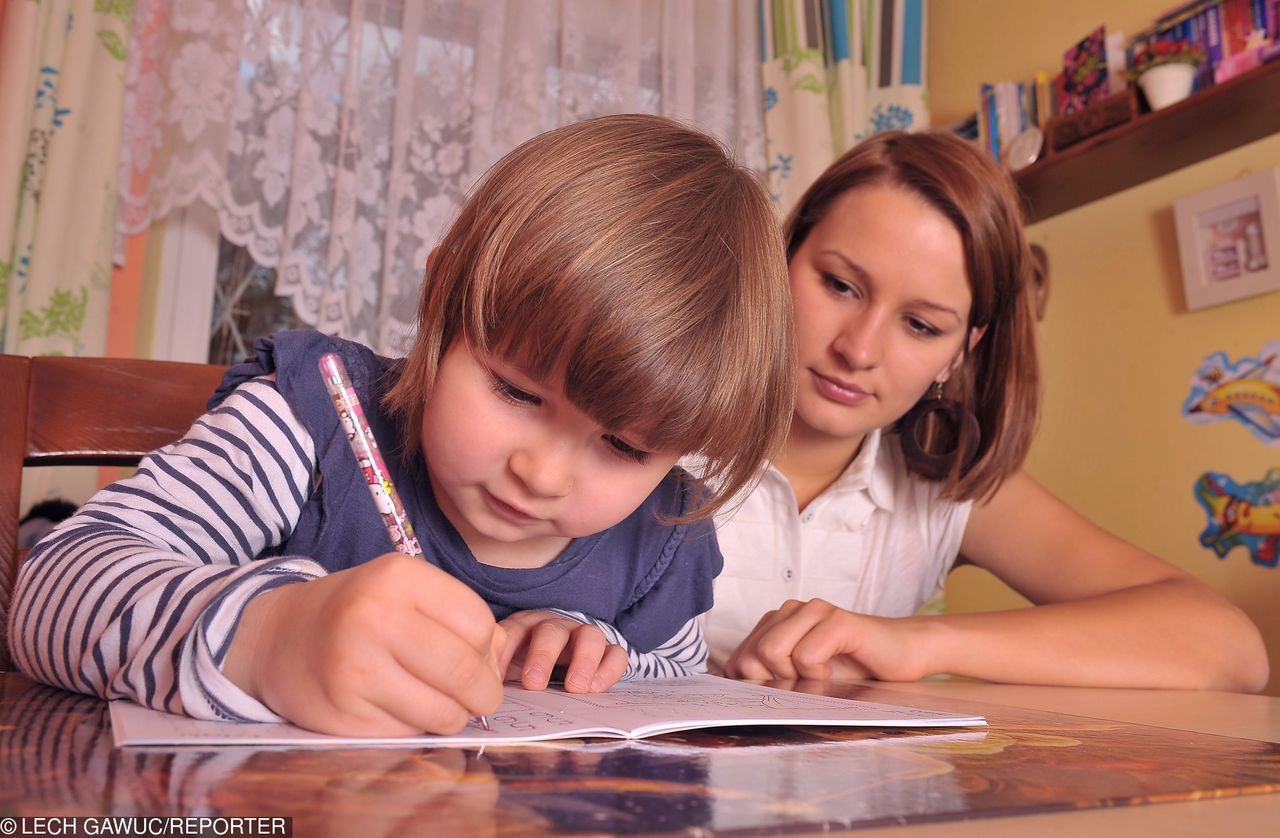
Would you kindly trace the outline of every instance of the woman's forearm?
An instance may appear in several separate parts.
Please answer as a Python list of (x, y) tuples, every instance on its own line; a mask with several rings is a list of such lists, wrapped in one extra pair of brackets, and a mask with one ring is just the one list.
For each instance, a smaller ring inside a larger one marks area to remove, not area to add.
[(1256, 626), (1238, 609), (1201, 582), (1177, 577), (1073, 601), (1005, 611), (915, 618), (927, 645), (930, 671), (1004, 682), (1103, 687), (1182, 688), (1256, 692), (1264, 688), (1270, 673), (1266, 651)]

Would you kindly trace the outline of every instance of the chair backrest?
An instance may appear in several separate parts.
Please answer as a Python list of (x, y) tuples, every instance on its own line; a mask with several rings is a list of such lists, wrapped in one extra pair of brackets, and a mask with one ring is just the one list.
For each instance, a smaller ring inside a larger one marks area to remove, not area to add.
[(136, 465), (144, 455), (181, 437), (205, 410), (205, 405), (227, 368), (222, 366), (132, 359), (61, 357), (29, 357), (0, 354), (0, 672), (10, 668), (6, 629), (13, 588), (21, 559), (17, 541), (23, 467), (64, 465), (117, 466)]

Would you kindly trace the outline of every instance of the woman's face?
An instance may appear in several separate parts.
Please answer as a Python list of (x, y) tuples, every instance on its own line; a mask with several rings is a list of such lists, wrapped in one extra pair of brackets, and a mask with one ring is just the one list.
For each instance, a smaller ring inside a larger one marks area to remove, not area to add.
[(856, 445), (871, 430), (892, 424), (914, 405), (934, 381), (944, 381), (959, 361), (968, 330), (971, 301), (961, 235), (947, 219), (914, 194), (896, 186), (867, 186), (849, 191), (835, 201), (789, 262), (790, 284), (795, 313), (799, 365), (796, 415), (792, 433), (831, 439), (848, 439)]

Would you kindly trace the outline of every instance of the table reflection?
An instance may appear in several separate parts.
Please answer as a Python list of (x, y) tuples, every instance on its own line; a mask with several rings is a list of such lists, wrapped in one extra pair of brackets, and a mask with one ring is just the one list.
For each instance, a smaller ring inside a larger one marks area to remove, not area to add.
[(788, 832), (1080, 808), (1280, 790), (1280, 745), (893, 692), (881, 687), (831, 684), (803, 688), (854, 698), (989, 716), (990, 729), (940, 729), (891, 732), (850, 728), (740, 728), (686, 732), (634, 742), (595, 740), (469, 749), (352, 748), (287, 750), (255, 747), (113, 748), (105, 702), (34, 684), (12, 673), (0, 675), (0, 815), (146, 815), (292, 817), (296, 835), (396, 835), (418, 832), (491, 836), (699, 831)]

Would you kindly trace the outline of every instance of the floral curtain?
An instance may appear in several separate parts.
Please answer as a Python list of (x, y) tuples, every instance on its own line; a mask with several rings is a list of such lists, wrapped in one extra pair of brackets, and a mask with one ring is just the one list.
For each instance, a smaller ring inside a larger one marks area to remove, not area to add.
[(761, 50), (769, 184), (775, 205), (784, 215), (825, 167), (858, 140), (883, 130), (912, 130), (929, 126), (924, 87), (925, 13), (924, 0), (761, 0)]
[[(118, 152), (124, 84), (124, 64), (129, 22), (128, 0), (6, 0), (0, 30), (0, 207), (0, 350), (12, 354), (102, 355), (106, 346)], [(54, 497), (83, 499), (96, 487), (97, 469), (37, 469), (23, 478), (20, 508)]]
[(763, 169), (763, 139), (757, 45), (757, 7), (749, 0), (509, 0), (248, 0), (236, 5), (208, 0), (135, 0), (120, 167), (119, 232), (128, 234), (199, 198), (217, 209), (223, 236), (248, 249), (257, 263), (277, 268), (277, 290), (305, 322), (397, 355), (407, 351), (424, 258), (456, 212), (466, 191), (493, 161), (522, 140), (558, 125), (603, 113), (640, 110), (677, 116), (717, 135), (745, 162)]
[(0, 345), (6, 353), (29, 354), (99, 355), (105, 348), (115, 207), (116, 179), (124, 80), (125, 46), (128, 40), (129, 0), (11, 0), (4, 5), (0, 45), (0, 177)]

